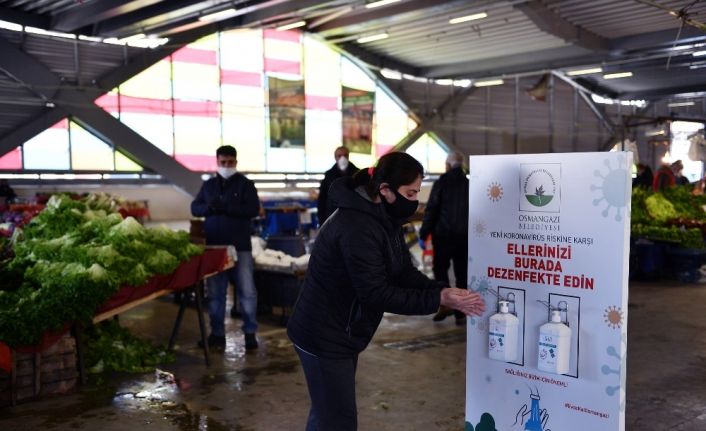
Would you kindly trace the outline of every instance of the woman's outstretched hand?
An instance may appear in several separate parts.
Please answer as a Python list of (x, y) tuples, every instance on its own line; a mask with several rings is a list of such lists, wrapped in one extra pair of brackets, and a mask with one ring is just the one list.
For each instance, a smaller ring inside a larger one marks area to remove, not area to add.
[(441, 305), (460, 311), (469, 316), (480, 316), (485, 310), (485, 304), (484, 300), (480, 294), (469, 290), (450, 287), (442, 289), (441, 294)]

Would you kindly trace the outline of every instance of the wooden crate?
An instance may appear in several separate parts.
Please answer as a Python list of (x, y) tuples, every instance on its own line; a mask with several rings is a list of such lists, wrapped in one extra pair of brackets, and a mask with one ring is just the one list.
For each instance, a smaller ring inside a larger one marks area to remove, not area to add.
[(76, 343), (74, 337), (67, 334), (51, 347), (40, 353), (14, 353), (14, 373), (8, 374), (0, 370), (0, 406), (7, 406), (15, 403), (37, 399), (45, 396), (63, 394), (73, 391), (77, 384), (78, 377)]

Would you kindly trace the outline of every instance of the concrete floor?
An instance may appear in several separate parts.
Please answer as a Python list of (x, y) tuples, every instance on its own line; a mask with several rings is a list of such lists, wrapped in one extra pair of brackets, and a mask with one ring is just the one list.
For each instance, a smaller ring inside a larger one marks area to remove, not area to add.
[[(112, 376), (101, 385), (89, 384), (71, 395), (34, 402), (0, 410), (0, 430), (243, 430), (303, 430), (308, 410), (308, 398), (301, 367), (284, 331), (274, 316), (262, 316), (260, 333), (261, 347), (256, 353), (245, 353), (238, 320), (228, 320), (228, 348), (224, 354), (213, 354), (211, 368), (204, 367), (200, 350), (195, 347), (198, 331), (195, 311), (188, 310), (179, 339), (177, 362), (162, 368), (165, 372)], [(631, 284), (629, 317), (627, 430), (706, 430), (706, 312), (706, 286), (670, 283), (650, 284)], [(465, 327), (456, 327), (452, 318), (434, 325), (428, 317), (408, 317), (388, 315), (370, 346), (360, 357), (357, 383), (360, 430), (463, 430), (465, 387)], [(158, 342), (167, 341), (177, 307), (168, 300), (156, 300), (121, 315), (121, 323), (135, 332)]]

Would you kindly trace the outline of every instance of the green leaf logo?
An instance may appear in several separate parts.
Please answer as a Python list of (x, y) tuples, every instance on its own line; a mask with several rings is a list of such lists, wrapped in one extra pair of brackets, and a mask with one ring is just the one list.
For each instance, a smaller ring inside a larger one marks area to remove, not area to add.
[(552, 195), (545, 195), (545, 191), (543, 185), (539, 185), (541, 186), (535, 188), (535, 192), (533, 195), (527, 194), (526, 197), (529, 202), (533, 205), (539, 207), (545, 206), (550, 203), (553, 197)]

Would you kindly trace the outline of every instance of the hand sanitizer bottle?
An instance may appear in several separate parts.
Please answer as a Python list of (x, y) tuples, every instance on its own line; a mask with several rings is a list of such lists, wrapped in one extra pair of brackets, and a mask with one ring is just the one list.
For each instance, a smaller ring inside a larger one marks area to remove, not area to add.
[(545, 372), (560, 374), (566, 374), (569, 370), (571, 335), (571, 329), (562, 322), (561, 317), (561, 310), (551, 309), (551, 321), (542, 325), (539, 332), (538, 359), (538, 369)]
[(499, 300), (500, 308), (499, 312), (490, 317), (489, 324), (489, 358), (506, 362), (511, 362), (517, 359), (518, 330), (519, 326), (519, 319), (514, 315), (509, 313), (509, 305), (508, 301)]

